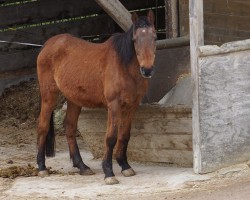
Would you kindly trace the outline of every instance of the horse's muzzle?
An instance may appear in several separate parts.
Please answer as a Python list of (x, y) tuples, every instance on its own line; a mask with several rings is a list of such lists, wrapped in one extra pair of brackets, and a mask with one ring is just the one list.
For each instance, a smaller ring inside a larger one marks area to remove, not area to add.
[(144, 67), (140, 67), (140, 71), (142, 76), (144, 77), (142, 78), (151, 78), (153, 76), (154, 72), (154, 67), (153, 66), (149, 69)]

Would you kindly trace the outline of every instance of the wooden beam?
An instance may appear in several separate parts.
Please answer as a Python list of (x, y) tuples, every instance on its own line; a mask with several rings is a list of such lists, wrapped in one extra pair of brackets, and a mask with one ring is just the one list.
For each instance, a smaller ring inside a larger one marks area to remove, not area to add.
[(131, 15), (127, 9), (121, 4), (119, 0), (95, 0), (99, 6), (103, 8), (108, 15), (125, 31), (126, 31), (130, 28), (132, 24)]
[(166, 37), (169, 38), (174, 38), (178, 37), (179, 33), (178, 28), (178, 0), (165, 0), (166, 14)]
[(191, 67), (192, 81), (194, 85), (193, 96), (192, 118), (193, 134), (193, 142), (194, 164), (194, 172), (197, 173), (201, 173), (202, 168), (201, 161), (202, 163), (201, 152), (201, 139), (200, 122), (199, 109), (200, 105), (199, 98), (199, 65), (198, 61), (199, 55), (199, 47), (204, 45), (204, 41), (203, 12), (203, 0), (191, 0), (189, 1), (190, 23), (190, 47)]

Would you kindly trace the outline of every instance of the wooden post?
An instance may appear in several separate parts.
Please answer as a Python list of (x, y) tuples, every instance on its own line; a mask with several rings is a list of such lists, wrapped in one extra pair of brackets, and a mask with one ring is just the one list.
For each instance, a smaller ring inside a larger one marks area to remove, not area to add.
[(174, 38), (178, 37), (179, 33), (178, 28), (178, 11), (177, 13), (178, 7), (178, 0), (165, 0), (166, 14), (166, 38)]
[(95, 0), (99, 6), (103, 8), (108, 15), (111, 16), (114, 21), (125, 31), (126, 31), (130, 28), (132, 24), (131, 15), (127, 9), (121, 4), (119, 0)]
[(201, 161), (202, 163), (201, 156), (201, 148), (200, 143), (201, 145), (200, 139), (201, 141), (200, 123), (199, 108), (200, 108), (199, 97), (199, 65), (198, 61), (199, 55), (199, 47), (204, 45), (204, 38), (203, 15), (203, 0), (191, 0), (189, 1), (190, 23), (190, 47), (191, 67), (192, 81), (194, 85), (193, 94), (193, 102), (192, 115), (193, 137), (193, 142), (194, 164), (194, 172), (196, 173), (200, 173), (201, 171)]

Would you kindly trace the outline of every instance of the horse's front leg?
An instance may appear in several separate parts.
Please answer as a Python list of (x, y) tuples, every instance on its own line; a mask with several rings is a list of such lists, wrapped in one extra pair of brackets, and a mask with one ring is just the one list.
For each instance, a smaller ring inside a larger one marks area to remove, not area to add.
[(119, 118), (120, 114), (120, 110), (119, 106), (117, 102), (113, 102), (115, 103), (110, 104), (108, 110), (108, 120), (106, 136), (105, 141), (105, 152), (102, 164), (102, 166), (105, 176), (105, 183), (109, 185), (118, 184), (119, 182), (115, 177), (113, 170), (112, 161), (113, 150), (115, 146), (117, 140), (118, 126)]
[(121, 121), (118, 130), (118, 135), (116, 153), (116, 159), (118, 163), (122, 169), (122, 174), (126, 177), (134, 176), (136, 174), (129, 164), (127, 158), (127, 151), (128, 143), (130, 139), (130, 134), (131, 124), (134, 113), (134, 109), (125, 109), (122, 113)]
[(65, 131), (67, 139), (70, 152), (70, 156), (73, 162), (73, 166), (79, 168), (80, 170), (80, 174), (83, 175), (92, 175), (95, 173), (86, 165), (85, 165), (80, 154), (80, 153), (76, 139), (77, 123), (78, 119), (81, 109), (81, 107), (76, 106), (76, 105), (69, 101), (67, 103), (67, 109), (65, 121), (64, 120)]

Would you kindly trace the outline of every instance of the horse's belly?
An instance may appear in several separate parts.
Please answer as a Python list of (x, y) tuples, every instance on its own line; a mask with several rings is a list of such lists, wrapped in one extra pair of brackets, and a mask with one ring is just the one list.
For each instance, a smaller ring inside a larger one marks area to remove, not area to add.
[(65, 76), (64, 79), (57, 79), (55, 78), (57, 85), (59, 89), (66, 98), (77, 105), (83, 107), (88, 107), (92, 108), (97, 107), (101, 107), (105, 106), (105, 102), (103, 94), (102, 83), (99, 81), (94, 81), (92, 78), (92, 81), (86, 82), (88, 81), (82, 82), (84, 81), (76, 81), (76, 79), (68, 78), (70, 77)]
[(100, 91), (85, 89), (83, 87), (79, 86), (79, 87), (64, 89), (65, 90), (61, 90), (64, 96), (69, 100), (79, 106), (84, 107), (88, 107), (92, 108), (97, 107), (101, 107), (105, 106), (105, 104), (103, 96)]

